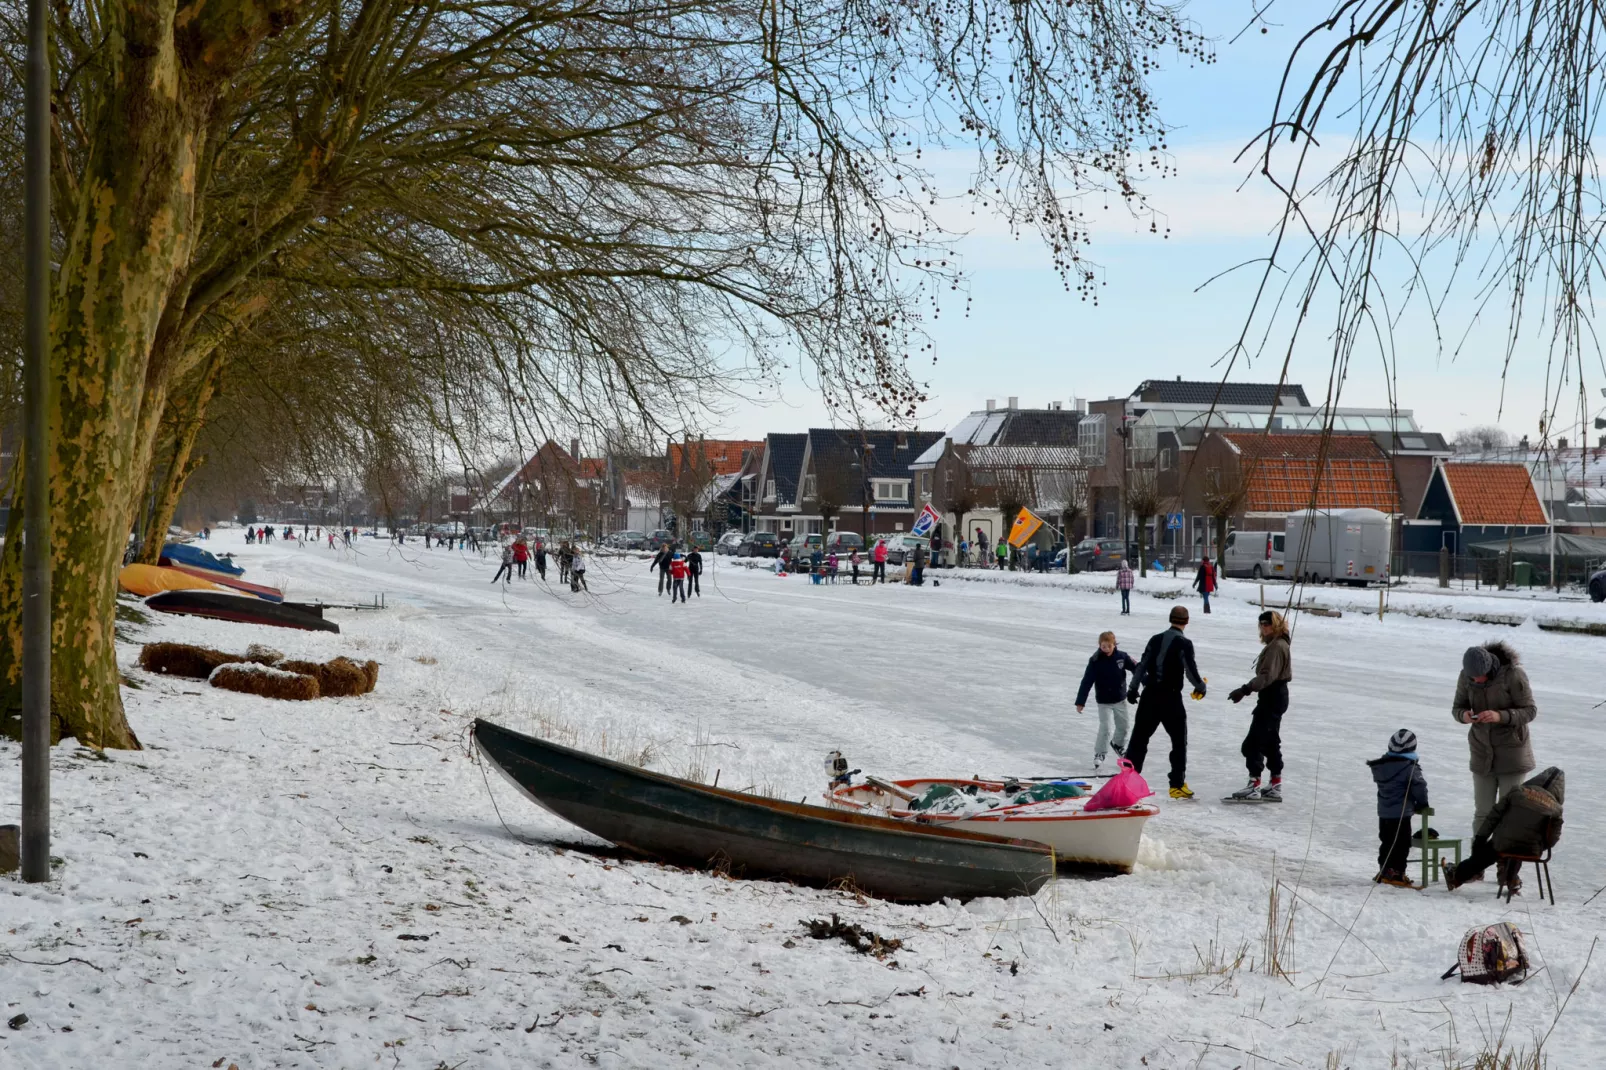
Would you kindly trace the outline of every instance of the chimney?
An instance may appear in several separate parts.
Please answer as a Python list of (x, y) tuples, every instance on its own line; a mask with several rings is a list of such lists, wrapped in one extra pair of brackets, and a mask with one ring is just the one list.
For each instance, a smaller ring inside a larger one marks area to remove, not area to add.
[(1077, 396), (1072, 398), (1072, 410), (1079, 413), (1087, 413), (1087, 399), (1083, 397)]
[(985, 407), (986, 411), (992, 411), (996, 408), (996, 403), (995, 399), (988, 398), (985, 403)]
[(1010, 396), (1008, 399), (1008, 408), (1012, 410), (1018, 408), (1018, 396)]
[(578, 461), (580, 458), (580, 449), (578, 437), (572, 437), (570, 445), (570, 451), (571, 457)]
[(1052, 400), (1048, 402), (1047, 407), (1049, 411), (1063, 411), (1063, 402), (1056, 400)]
[(1560, 437), (1557, 442), (1557, 448), (1560, 450), (1564, 450), (1568, 449), (1568, 439), (1565, 437)]

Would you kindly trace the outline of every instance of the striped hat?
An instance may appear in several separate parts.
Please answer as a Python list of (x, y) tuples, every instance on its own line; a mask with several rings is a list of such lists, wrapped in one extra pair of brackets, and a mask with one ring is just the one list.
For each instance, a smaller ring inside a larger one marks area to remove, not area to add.
[(1411, 730), (1402, 728), (1392, 735), (1389, 741), (1388, 748), (1389, 752), (1395, 754), (1414, 752), (1417, 746), (1417, 737)]

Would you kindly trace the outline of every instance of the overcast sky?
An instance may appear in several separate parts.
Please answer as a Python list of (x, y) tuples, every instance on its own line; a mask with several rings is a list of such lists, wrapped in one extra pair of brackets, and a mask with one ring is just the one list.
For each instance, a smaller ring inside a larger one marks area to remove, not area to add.
[[(1233, 158), (1265, 123), (1292, 41), (1326, 10), (1325, 4), (1276, 4), (1267, 33), (1251, 31), (1230, 42), (1253, 13), (1249, 0), (1200, 0), (1188, 10), (1217, 44), (1219, 62), (1209, 67), (1165, 71), (1156, 81), (1166, 119), (1177, 128), (1170, 145), (1179, 175), (1151, 183), (1146, 191), (1172, 229), (1169, 239), (1158, 238), (1118, 207), (1102, 212), (1091, 255), (1102, 266), (1105, 285), (1095, 306), (1066, 291), (1035, 234), (1012, 238), (1001, 224), (982, 215), (957, 245), (970, 281), (971, 309), (954, 300), (929, 327), (938, 362), (913, 368), (931, 389), (919, 426), (944, 429), (988, 398), (1018, 396), (1023, 405), (1128, 394), (1145, 377), (1220, 379), (1219, 360), (1240, 333), (1256, 275), (1244, 271), (1201, 289), (1206, 281), (1233, 266), (1267, 254), (1279, 204), (1264, 183), (1244, 182), (1247, 167)], [(1399, 406), (1414, 412), (1422, 428), (1446, 434), (1475, 424), (1498, 423), (1514, 435), (1535, 434), (1544, 405), (1545, 341), (1536, 337), (1521, 351), (1500, 397), (1505, 323), (1503, 308), (1481, 324), (1473, 318), (1469, 297), (1445, 306), (1440, 324), (1449, 340), (1442, 346), (1424, 315), (1400, 324), (1394, 340), (1399, 352)], [(810, 381), (794, 370), (782, 379), (778, 396), (733, 407), (717, 430), (733, 437), (753, 438), (830, 423)], [(1329, 372), (1328, 342), (1315, 331), (1293, 357), (1291, 376), (1314, 400), (1326, 394)], [(1340, 396), (1344, 405), (1388, 407), (1389, 396), (1380, 361), (1372, 356), (1354, 366)], [(1278, 365), (1269, 358), (1233, 371), (1233, 380), (1276, 381)], [(1589, 384), (1592, 411), (1606, 404), (1596, 381)], [(1561, 406), (1560, 425), (1576, 419), (1576, 400)], [(1448, 350), (1465, 336), (1459, 355)]]

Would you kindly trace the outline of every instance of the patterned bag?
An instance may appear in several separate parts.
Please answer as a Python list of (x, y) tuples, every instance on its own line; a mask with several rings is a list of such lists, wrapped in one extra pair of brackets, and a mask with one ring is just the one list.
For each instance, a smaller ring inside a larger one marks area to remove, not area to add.
[(1498, 923), (1469, 930), (1460, 942), (1457, 963), (1444, 973), (1440, 979), (1447, 979), (1459, 970), (1463, 982), (1482, 984), (1500, 984), (1515, 976), (1520, 975), (1515, 983), (1521, 983), (1530, 967), (1520, 931), (1508, 923)]

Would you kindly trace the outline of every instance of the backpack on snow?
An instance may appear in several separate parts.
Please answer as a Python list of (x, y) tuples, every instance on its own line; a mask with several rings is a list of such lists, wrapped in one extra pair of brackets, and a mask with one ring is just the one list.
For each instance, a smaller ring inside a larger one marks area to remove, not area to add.
[(1498, 923), (1469, 930), (1460, 941), (1457, 961), (1440, 979), (1447, 979), (1459, 970), (1463, 982), (1482, 984), (1498, 984), (1518, 975), (1517, 983), (1524, 979), (1530, 967), (1521, 932), (1508, 923)]

